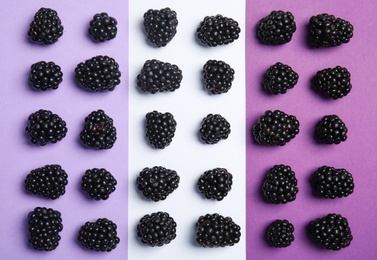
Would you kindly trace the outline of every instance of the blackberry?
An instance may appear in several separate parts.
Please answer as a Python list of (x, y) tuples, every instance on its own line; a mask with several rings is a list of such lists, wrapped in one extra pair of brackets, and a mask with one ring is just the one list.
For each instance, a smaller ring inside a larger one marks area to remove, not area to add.
[(333, 15), (324, 13), (311, 17), (309, 23), (309, 38), (312, 45), (317, 48), (334, 47), (338, 46), (345, 43), (348, 43), (353, 36), (353, 27), (351, 23), (341, 18), (337, 18)]
[(206, 16), (200, 24), (196, 32), (198, 39), (204, 44), (208, 46), (213, 47), (220, 45), (226, 45), (238, 39), (241, 31), (238, 22), (231, 18), (226, 17), (219, 14), (215, 16)]
[(299, 122), (295, 116), (286, 114), (282, 111), (278, 110), (273, 111), (267, 110), (259, 119), (253, 127), (252, 132), (255, 139), (259, 144), (274, 146), (283, 146), (294, 138), (299, 132)]
[(83, 88), (94, 92), (113, 91), (118, 84), (120, 84), (120, 78), (121, 74), (118, 63), (112, 57), (99, 55), (78, 64), (75, 70), (75, 77), (77, 81)]
[(313, 238), (316, 243), (323, 247), (327, 249), (336, 251), (340, 250), (349, 246), (353, 238), (351, 230), (347, 219), (341, 215), (332, 213), (325, 216), (321, 218), (318, 218), (310, 222), (308, 226), (309, 235)]
[(218, 114), (208, 114), (202, 121), (200, 131), (199, 129), (199, 134), (201, 138), (202, 141), (208, 144), (215, 144), (219, 142), (221, 140), (226, 140), (231, 132), (230, 125), (228, 121), (225, 118)]
[(292, 89), (297, 83), (299, 77), (297, 73), (289, 66), (278, 61), (277, 63), (269, 67), (264, 76), (263, 85), (264, 90), (269, 93), (274, 95), (286, 93), (288, 89)]
[(88, 31), (90, 35), (95, 41), (102, 42), (110, 40), (115, 38), (117, 34), (117, 20), (114, 18), (110, 16), (105, 12), (101, 12), (103, 13), (98, 13), (94, 15), (92, 20), (90, 22)]
[(31, 114), (28, 118), (28, 124), (25, 130), (29, 137), (30, 137), (31, 143), (36, 144), (43, 146), (49, 143), (55, 143), (63, 139), (66, 135), (68, 130), (65, 121), (61, 117), (55, 114), (50, 111), (41, 109)]
[(68, 176), (64, 169), (59, 165), (55, 164), (53, 165), (46, 165), (42, 167), (32, 170), (27, 176), (25, 180), (25, 186), (26, 190), (34, 194), (40, 195), (44, 197), (52, 199), (56, 199), (65, 194), (65, 188), (68, 183)]
[(177, 13), (169, 8), (164, 8), (159, 10), (150, 9), (144, 13), (144, 27), (147, 37), (151, 44), (157, 47), (163, 47), (167, 45), (173, 38), (176, 35), (178, 22), (177, 17)]
[(290, 222), (286, 220), (281, 220), (279, 219), (274, 221), (267, 227), (266, 234), (267, 241), (271, 246), (279, 248), (284, 248), (290, 246), (291, 244), (294, 240), (294, 227)]
[(217, 60), (208, 60), (203, 67), (202, 75), (204, 83), (205, 88), (213, 94), (218, 94), (227, 93), (231, 88), (234, 77), (235, 71), (230, 65), (223, 61)]
[(262, 186), (262, 190), (265, 197), (270, 203), (279, 204), (285, 204), (289, 202), (294, 201), (299, 190), (297, 186), (297, 181), (294, 170), (293, 172), (290, 166), (283, 165), (276, 165), (269, 169), (266, 175)]
[(342, 142), (346, 141), (348, 129), (347, 128), (343, 121), (336, 115), (326, 115), (317, 123), (316, 128), (316, 136), (319, 142), (325, 144), (339, 144)]
[(159, 211), (161, 212), (151, 213), (153, 214), (148, 214), (141, 218), (137, 226), (137, 235), (140, 239), (142, 243), (153, 247), (156, 246), (160, 247), (166, 244), (168, 244), (176, 238), (176, 229), (177, 225), (175, 221), (168, 213)]
[(49, 208), (41, 207), (37, 207), (28, 214), (28, 226), (29, 238), (28, 240), (32, 247), (35, 249), (43, 251), (51, 251), (57, 248), (59, 244), (61, 237), (59, 234), (63, 229), (61, 214), (59, 211)]
[(294, 33), (296, 30), (296, 25), (293, 14), (290, 12), (286, 12), (279, 10), (273, 11), (267, 16), (263, 18), (258, 22), (257, 27), (257, 36), (259, 40), (262, 44), (271, 45), (281, 45), (290, 42)]
[(161, 113), (157, 111), (153, 111), (146, 114), (146, 119), (145, 123), (146, 129), (146, 136), (150, 144), (154, 147), (159, 149), (163, 149), (168, 146), (169, 146), (172, 141), (173, 137), (174, 137), (177, 124), (172, 114), (168, 112), (165, 113)]
[(29, 76), (29, 82), (35, 89), (45, 91), (49, 89), (57, 89), (62, 81), (63, 74), (60, 66), (52, 62), (39, 61), (39, 62), (32, 64)]
[(351, 91), (352, 87), (350, 80), (350, 74), (348, 70), (343, 67), (337, 66), (334, 68), (328, 68), (317, 72), (313, 79), (313, 88), (317, 90), (327, 96), (335, 100), (343, 97), (347, 95)]
[(91, 250), (98, 251), (104, 251), (109, 252), (116, 248), (120, 241), (119, 237), (117, 235), (117, 225), (112, 221), (106, 218), (100, 218), (93, 222), (87, 222), (81, 226), (78, 237), (78, 241), (80, 242), (82, 246)]
[(180, 181), (180, 178), (175, 170), (171, 170), (160, 166), (156, 166), (152, 168), (145, 167), (139, 174), (136, 180), (137, 187), (139, 191), (141, 191), (146, 198), (155, 201), (165, 200), (173, 191), (177, 189)]
[(80, 139), (84, 145), (90, 148), (102, 150), (103, 149), (108, 149), (112, 148), (117, 138), (117, 134), (115, 126), (113, 124), (113, 119), (108, 116), (103, 110), (92, 111), (85, 119), (84, 127), (80, 134)]
[(215, 213), (216, 214), (207, 214), (203, 216), (200, 216), (196, 224), (196, 241), (200, 246), (214, 248), (218, 247), (233, 246), (240, 241), (241, 234), (241, 230), (240, 226), (235, 223), (230, 217), (225, 217), (219, 214)]
[(199, 191), (208, 199), (214, 199), (218, 201), (224, 200), (222, 199), (227, 196), (228, 192), (230, 192), (233, 182), (233, 178), (232, 174), (228, 172), (226, 168), (214, 168), (216, 169), (206, 171), (202, 174), (198, 180), (197, 185)]
[(57, 12), (55, 10), (48, 8), (40, 8), (34, 16), (34, 18), (30, 25), (28, 33), (30, 40), (36, 43), (41, 43), (46, 45), (53, 44), (58, 41), (58, 40), (63, 34), (64, 27), (63, 26)]
[(163, 62), (158, 60), (152, 59), (145, 62), (137, 78), (137, 84), (142, 92), (148, 92), (152, 94), (159, 92), (172, 92), (179, 88), (183, 77), (182, 72), (178, 66), (167, 62)]
[(114, 192), (116, 188), (117, 182), (113, 175), (110, 172), (103, 168), (100, 169), (96, 168), (87, 170), (82, 178), (81, 185), (81, 189), (87, 193), (90, 197), (96, 200), (107, 200), (110, 194)]
[(322, 197), (327, 198), (333, 199), (337, 198), (346, 197), (354, 192), (354, 181), (351, 173), (344, 169), (336, 169), (333, 167), (326, 166), (322, 166), (315, 171), (312, 176), (311, 181), (312, 187), (315, 194)]

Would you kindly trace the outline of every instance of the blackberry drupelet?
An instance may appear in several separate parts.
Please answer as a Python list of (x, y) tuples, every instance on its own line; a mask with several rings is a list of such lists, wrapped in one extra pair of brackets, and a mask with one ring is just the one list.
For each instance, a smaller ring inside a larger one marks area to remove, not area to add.
[(91, 250), (98, 251), (109, 252), (116, 248), (120, 241), (119, 237), (117, 235), (117, 225), (109, 219), (105, 218), (100, 218), (93, 222), (87, 222), (81, 226), (78, 237), (78, 241), (80, 242), (82, 246)]
[(118, 63), (112, 57), (99, 55), (78, 64), (75, 70), (75, 77), (77, 81), (83, 88), (94, 92), (113, 91), (118, 84), (120, 84), (120, 78), (121, 74)]
[(152, 94), (159, 92), (172, 92), (179, 88), (183, 77), (182, 72), (178, 66), (167, 62), (163, 62), (155, 59), (152, 59), (145, 62), (137, 78), (137, 85), (142, 92), (148, 92)]
[(283, 111), (277, 110), (273, 111), (269, 110), (262, 115), (254, 126), (253, 125), (252, 133), (256, 141), (260, 144), (268, 145), (273, 146), (283, 146), (294, 138), (299, 132), (299, 122), (295, 116), (284, 113)]
[(84, 145), (90, 148), (102, 150), (103, 149), (108, 149), (112, 148), (117, 138), (117, 134), (116, 129), (113, 123), (113, 119), (108, 116), (103, 110), (92, 111), (85, 119), (84, 127), (80, 134), (80, 139)]
[(204, 83), (205, 88), (213, 94), (218, 94), (227, 93), (231, 88), (234, 77), (235, 71), (230, 65), (223, 61), (219, 60), (208, 60), (203, 67), (202, 75)]
[(317, 72), (313, 79), (313, 88), (317, 90), (327, 96), (335, 100), (343, 97), (347, 95), (351, 91), (352, 87), (350, 76), (351, 76), (347, 68), (337, 66), (334, 68), (328, 68)]
[(113, 175), (104, 168), (98, 169), (99, 168), (87, 169), (82, 179), (81, 184), (81, 189), (87, 193), (90, 197), (96, 200), (106, 200), (109, 198), (110, 194), (114, 192), (116, 188), (117, 182)]
[(233, 246), (240, 241), (241, 234), (241, 230), (240, 226), (233, 221), (231, 217), (225, 217), (219, 214), (215, 213), (216, 214), (207, 214), (203, 216), (200, 216), (196, 224), (196, 241), (200, 246), (214, 248), (218, 247)]
[(321, 246), (327, 249), (336, 251), (340, 250), (349, 246), (353, 238), (351, 230), (347, 219), (341, 215), (332, 213), (324, 217), (315, 219), (309, 223), (308, 228), (309, 234), (314, 240), (317, 243)]
[(175, 120), (173, 115), (169, 112), (163, 113), (157, 111), (153, 111), (146, 114), (146, 119), (145, 123), (146, 129), (146, 136), (150, 144), (154, 147), (159, 149), (163, 149), (171, 144), (173, 137), (174, 137), (177, 124)]
[(348, 129), (347, 128), (343, 121), (336, 115), (326, 115), (317, 123), (316, 128), (316, 136), (319, 142), (325, 144), (339, 144), (342, 142), (346, 141)]
[(90, 35), (95, 41), (102, 42), (110, 40), (115, 38), (117, 34), (117, 20), (114, 18), (110, 16), (105, 12), (101, 12), (103, 13), (98, 13), (94, 15), (92, 20), (90, 22), (88, 31)]
[(176, 35), (178, 22), (177, 17), (177, 13), (169, 8), (164, 8), (159, 10), (150, 9), (144, 13), (144, 27), (147, 37), (151, 44), (157, 47), (163, 47), (167, 45), (173, 38)]
[(145, 167), (139, 174), (136, 180), (137, 187), (139, 191), (141, 191), (146, 198), (155, 201), (165, 200), (173, 191), (177, 189), (180, 181), (180, 178), (175, 170), (171, 170), (160, 166), (156, 166), (152, 168)]
[(32, 64), (29, 76), (29, 82), (34, 89), (45, 91), (49, 89), (57, 89), (62, 81), (63, 74), (60, 66), (55, 64), (54, 62), (49, 62), (42, 61)]
[(59, 234), (63, 229), (61, 214), (59, 211), (49, 208), (41, 207), (37, 207), (28, 214), (28, 226), (29, 238), (28, 240), (32, 247), (35, 249), (43, 251), (51, 251), (57, 248), (59, 244), (61, 237)]
[(199, 129), (199, 134), (201, 138), (202, 141), (208, 144), (215, 144), (219, 142), (221, 140), (226, 140), (231, 132), (231, 127), (229, 123), (225, 118), (218, 114), (208, 114), (202, 121), (200, 131)]
[(286, 12), (279, 10), (277, 11), (273, 11), (267, 16), (263, 18), (258, 22), (257, 29), (257, 36), (259, 40), (262, 44), (273, 45), (281, 45), (290, 42), (294, 33), (296, 30), (296, 25), (293, 14), (290, 12)]
[(294, 240), (294, 226), (289, 221), (284, 219), (285, 220), (276, 219), (278, 220), (273, 221), (268, 227), (266, 231), (266, 237), (267, 241), (271, 246), (279, 248), (284, 248), (290, 246), (291, 244)]
[(34, 16), (34, 18), (30, 25), (28, 33), (30, 40), (36, 43), (40, 43), (48, 45), (53, 44), (58, 41), (58, 40), (63, 34), (64, 27), (63, 26), (57, 12), (55, 10), (48, 8), (40, 8)]
[(227, 196), (230, 191), (232, 187), (233, 182), (233, 178), (232, 174), (228, 172), (226, 168), (216, 168), (211, 170), (205, 171), (199, 178), (197, 182), (197, 186), (199, 191), (208, 199), (214, 199), (220, 201)]
[(41, 109), (31, 114), (28, 118), (28, 124), (25, 130), (29, 137), (30, 137), (31, 143), (36, 144), (43, 146), (49, 143), (55, 143), (63, 139), (66, 135), (68, 130), (66, 126), (66, 122), (62, 118), (56, 114), (54, 114), (50, 111)]
[(164, 212), (155, 212), (157, 213), (148, 214), (141, 218), (137, 226), (137, 235), (140, 239), (142, 243), (153, 247), (156, 246), (160, 247), (166, 244), (168, 244), (176, 238), (176, 229), (177, 225), (175, 221), (168, 213)]
[(37, 168), (31, 171), (27, 176), (25, 180), (25, 189), (33, 194), (40, 195), (44, 197), (52, 199), (56, 199), (65, 194), (65, 188), (68, 183), (68, 176), (64, 169), (59, 165), (55, 164), (53, 165), (46, 165), (43, 167)]
[(278, 61), (277, 63), (269, 67), (264, 76), (263, 87), (265, 91), (271, 94), (277, 95), (278, 94), (282, 94), (286, 93), (288, 89), (292, 89), (297, 83), (299, 78), (298, 74), (289, 66)]
[(214, 47), (220, 45), (226, 45), (238, 39), (241, 31), (238, 22), (231, 18), (226, 17), (219, 14), (215, 16), (206, 16), (200, 24), (197, 30), (197, 36), (201, 43), (211, 47)]

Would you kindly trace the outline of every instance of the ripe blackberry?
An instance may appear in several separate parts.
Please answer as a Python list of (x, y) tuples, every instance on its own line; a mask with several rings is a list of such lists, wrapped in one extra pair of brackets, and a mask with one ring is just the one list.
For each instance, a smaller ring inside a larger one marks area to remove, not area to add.
[(63, 34), (64, 27), (63, 26), (57, 12), (55, 10), (48, 8), (40, 8), (34, 16), (34, 18), (30, 25), (29, 32), (28, 30), (28, 35), (31, 41), (48, 45), (57, 42), (58, 40)]
[(196, 224), (196, 241), (200, 246), (214, 248), (218, 247), (233, 246), (240, 241), (241, 234), (241, 230), (240, 226), (235, 223), (230, 217), (225, 217), (219, 214), (215, 213), (216, 214), (207, 214), (203, 216), (200, 216)]
[(80, 139), (84, 145), (90, 148), (102, 150), (103, 149), (108, 149), (112, 148), (117, 138), (116, 128), (113, 124), (113, 119), (108, 116), (103, 110), (98, 110), (90, 113), (85, 119), (85, 124), (83, 129), (80, 134)]
[(312, 16), (309, 22), (309, 35), (310, 41), (314, 47), (319, 48), (329, 47), (333, 47), (338, 46), (344, 43), (348, 43), (353, 36), (353, 27), (351, 23), (343, 19), (339, 18), (335, 18), (335, 16), (324, 13), (314, 16)]
[(351, 91), (352, 87), (350, 80), (350, 74), (348, 70), (343, 67), (337, 66), (334, 68), (330, 68), (322, 70), (317, 72), (313, 79), (313, 88), (324, 94), (329, 97), (335, 100), (343, 97), (347, 95)]
[(312, 187), (315, 194), (322, 197), (327, 198), (333, 199), (337, 198), (346, 197), (354, 192), (354, 181), (351, 173), (344, 169), (336, 169), (333, 167), (326, 166), (322, 166), (315, 171), (312, 176), (311, 181)]
[(61, 214), (59, 211), (49, 208), (41, 207), (37, 207), (28, 214), (28, 226), (29, 238), (28, 240), (32, 247), (35, 249), (43, 251), (51, 251), (57, 248), (59, 244), (61, 237), (59, 234), (63, 229)]
[(215, 16), (206, 16), (200, 24), (196, 31), (198, 39), (204, 44), (213, 47), (220, 45), (226, 45), (238, 39), (241, 31), (238, 22), (232, 19), (219, 14)]
[(293, 241), (294, 241), (294, 226), (288, 221), (284, 219), (285, 220), (276, 219), (278, 220), (273, 221), (268, 227), (266, 231), (266, 235), (267, 241), (271, 246), (279, 248), (284, 248), (290, 246)]
[(82, 246), (91, 250), (98, 251), (105, 251), (109, 252), (116, 248), (120, 241), (119, 237), (117, 235), (117, 225), (109, 219), (105, 218), (100, 218), (93, 222), (87, 222), (81, 226), (78, 237), (78, 241), (80, 242)]
[(315, 219), (309, 223), (308, 228), (309, 233), (316, 243), (323, 247), (327, 249), (336, 251), (340, 250), (349, 246), (353, 238), (349, 224), (347, 219), (341, 215), (332, 213), (324, 217)]
[(231, 132), (230, 125), (228, 121), (225, 118), (218, 114), (208, 114), (202, 121), (200, 130), (199, 131), (200, 136), (202, 141), (208, 144), (215, 144), (219, 142), (220, 140), (224, 140), (228, 138), (228, 137)]
[(218, 201), (220, 201), (227, 196), (228, 192), (230, 192), (233, 182), (233, 178), (232, 174), (228, 172), (226, 168), (214, 168), (216, 169), (206, 171), (202, 174), (198, 180), (197, 185), (199, 191), (208, 199), (215, 199)]
[(42, 61), (32, 64), (29, 76), (29, 82), (35, 89), (45, 91), (49, 89), (57, 89), (62, 81), (63, 74), (60, 66), (55, 64), (54, 62), (49, 62)]
[(289, 166), (283, 165), (275, 165), (269, 170), (265, 177), (262, 188), (263, 193), (265, 197), (270, 203), (279, 204), (285, 204), (289, 202), (294, 201), (299, 190), (297, 186), (297, 182), (298, 182), (296, 178), (295, 173)]
[(218, 94), (227, 93), (231, 88), (234, 77), (235, 71), (230, 65), (223, 61), (217, 60), (208, 60), (203, 67), (203, 71), (202, 74), (205, 88), (213, 94)]
[(177, 225), (175, 221), (168, 213), (164, 212), (155, 212), (157, 213), (148, 214), (141, 218), (137, 226), (137, 235), (140, 239), (142, 243), (153, 247), (157, 246), (159, 247), (168, 244), (176, 238), (176, 229)]
[(116, 179), (114, 177), (110, 172), (103, 168), (100, 169), (96, 168), (86, 170), (86, 171), (82, 178), (81, 185), (81, 189), (87, 193), (90, 197), (96, 200), (107, 200), (110, 194), (115, 191), (117, 183)]
[(177, 13), (169, 8), (164, 8), (160, 10), (156, 10), (150, 9), (144, 13), (144, 28), (148, 39), (151, 43), (157, 47), (163, 47), (167, 45), (173, 38), (176, 35), (178, 22), (177, 17)]
[(90, 22), (88, 31), (90, 35), (95, 41), (102, 42), (110, 40), (115, 38), (117, 33), (117, 20), (106, 13), (102, 12), (103, 13), (98, 13), (94, 15), (92, 20)]
[(146, 136), (150, 144), (154, 147), (159, 149), (163, 149), (168, 146), (169, 146), (172, 141), (173, 137), (174, 137), (177, 124), (172, 114), (168, 112), (165, 113), (161, 113), (157, 111), (153, 111), (146, 114), (146, 119), (145, 123), (146, 129)]
[(141, 191), (146, 198), (155, 201), (165, 200), (173, 191), (177, 189), (180, 181), (180, 178), (175, 170), (171, 170), (160, 166), (156, 166), (152, 168), (145, 167), (139, 174), (136, 180), (137, 187), (139, 191)]
[(40, 195), (44, 197), (52, 199), (56, 199), (65, 194), (65, 188), (68, 183), (68, 176), (64, 169), (59, 165), (46, 165), (46, 166), (35, 169), (30, 172), (27, 176), (25, 180), (25, 186), (26, 190), (34, 194)]
[(256, 141), (261, 144), (273, 146), (283, 146), (294, 138), (299, 132), (299, 122), (295, 116), (286, 114), (283, 111), (277, 110), (274, 111), (268, 110), (260, 117), (258, 121), (254, 126), (252, 130), (253, 135)]
[(277, 95), (278, 94), (282, 94), (286, 93), (288, 89), (292, 89), (297, 83), (299, 77), (297, 73), (289, 66), (278, 61), (277, 63), (271, 66), (266, 72), (264, 76), (263, 86), (264, 90), (271, 94)]
[(49, 143), (55, 143), (63, 139), (66, 135), (68, 130), (66, 126), (66, 122), (62, 118), (56, 114), (54, 114), (50, 111), (41, 109), (31, 114), (28, 118), (28, 124), (25, 130), (29, 137), (30, 137), (31, 143), (36, 144), (43, 146)]
[(296, 30), (296, 25), (293, 14), (290, 12), (286, 12), (279, 10), (277, 11), (273, 11), (267, 16), (263, 18), (258, 22), (257, 29), (257, 36), (259, 40), (262, 44), (273, 45), (281, 45), (290, 42), (294, 33)]
[(158, 60), (152, 59), (145, 62), (137, 78), (137, 84), (142, 92), (148, 92), (152, 94), (159, 92), (172, 92), (179, 88), (183, 77), (180, 69), (177, 65), (164, 62)]
[(99, 55), (78, 64), (75, 70), (75, 77), (77, 81), (83, 88), (94, 92), (113, 91), (118, 84), (120, 84), (120, 78), (121, 74), (118, 63), (112, 57)]
[(320, 142), (324, 144), (339, 144), (342, 142), (346, 141), (348, 129), (347, 128), (343, 121), (336, 115), (326, 115), (317, 123), (316, 128), (316, 136), (319, 142)]

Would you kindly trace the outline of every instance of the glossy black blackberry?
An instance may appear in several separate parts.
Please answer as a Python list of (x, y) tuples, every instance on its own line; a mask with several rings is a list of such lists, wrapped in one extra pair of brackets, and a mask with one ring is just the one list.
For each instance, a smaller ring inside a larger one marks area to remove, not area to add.
[(206, 16), (200, 24), (197, 30), (197, 36), (200, 41), (204, 44), (208, 46), (213, 47), (220, 45), (226, 45), (238, 39), (241, 31), (238, 22), (231, 18), (226, 17), (219, 14), (214, 16)]
[(80, 139), (84, 145), (90, 148), (102, 150), (104, 149), (108, 149), (112, 148), (117, 138), (117, 134), (116, 129), (113, 123), (113, 119), (106, 114), (103, 110), (92, 111), (85, 119), (84, 127), (80, 134)]
[(61, 237), (59, 234), (63, 229), (61, 214), (59, 211), (49, 208), (41, 207), (37, 207), (28, 214), (28, 228), (29, 236), (28, 240), (32, 247), (35, 249), (43, 251), (51, 251), (57, 248), (59, 244)]
[(164, 245), (168, 244), (176, 238), (176, 229), (177, 225), (175, 221), (168, 213), (164, 212), (155, 212), (157, 213), (148, 214), (141, 218), (137, 226), (137, 235), (140, 239), (142, 243), (153, 247), (156, 246), (160, 247)]
[(300, 123), (295, 116), (286, 114), (282, 111), (278, 110), (273, 111), (269, 110), (262, 115), (254, 126), (253, 125), (252, 133), (256, 141), (260, 144), (274, 146), (283, 146), (294, 138), (299, 132)]
[(163, 149), (171, 144), (172, 141), (175, 134), (177, 124), (175, 120), (173, 115), (169, 112), (163, 113), (157, 111), (153, 111), (146, 114), (145, 126), (146, 128), (146, 136), (150, 144), (154, 147), (159, 149)]
[(90, 91), (97, 92), (109, 91), (113, 91), (118, 84), (120, 84), (120, 80), (121, 74), (118, 63), (112, 57), (99, 55), (78, 64), (75, 70), (75, 77), (80, 86)]
[(225, 118), (218, 114), (208, 114), (202, 121), (200, 131), (199, 129), (199, 134), (201, 138), (202, 141), (208, 144), (215, 144), (219, 142), (221, 140), (226, 140), (231, 132), (231, 127), (229, 123)]
[(109, 252), (116, 248), (120, 241), (119, 237), (117, 235), (117, 225), (112, 221), (106, 218), (100, 218), (93, 222), (87, 222), (81, 226), (78, 237), (78, 240), (82, 246), (91, 250), (98, 251)]
[(81, 184), (81, 189), (87, 193), (90, 197), (96, 200), (106, 200), (109, 198), (110, 194), (114, 192), (116, 188), (117, 182), (113, 175), (104, 168), (98, 169), (99, 168), (87, 169), (82, 179)]
[(137, 85), (142, 92), (148, 92), (154, 94), (158, 92), (172, 92), (179, 88), (183, 77), (182, 72), (178, 66), (167, 62), (163, 62), (155, 59), (152, 59), (145, 62), (137, 78)]
[(266, 231), (266, 237), (267, 241), (271, 246), (279, 248), (284, 248), (290, 246), (291, 244), (294, 240), (294, 226), (287, 220), (282, 220), (278, 219), (278, 220), (273, 221), (268, 227)]
[(177, 17), (177, 13), (169, 8), (164, 8), (159, 10), (150, 9), (144, 13), (144, 27), (147, 37), (151, 44), (157, 47), (163, 47), (167, 45), (173, 38), (176, 35), (178, 22)]
[(62, 81), (63, 74), (60, 66), (55, 64), (54, 62), (49, 62), (41, 61), (36, 63), (32, 64), (30, 71), (29, 78), (29, 82), (34, 89), (45, 91), (49, 89), (57, 89)]
[(241, 234), (241, 230), (240, 226), (233, 221), (231, 217), (225, 217), (219, 214), (215, 213), (216, 214), (207, 214), (203, 216), (200, 216), (196, 224), (196, 241), (200, 246), (214, 248), (218, 247), (233, 246), (240, 241)]
[(204, 83), (205, 88), (213, 94), (218, 94), (227, 93), (231, 88), (234, 77), (235, 71), (230, 65), (223, 61), (219, 60), (208, 60), (203, 67), (202, 75)]
[(25, 186), (26, 190), (34, 194), (49, 198), (54, 200), (65, 194), (65, 188), (68, 183), (68, 176), (64, 169), (59, 165), (48, 165), (32, 170), (27, 176), (25, 180)]
[(317, 244), (327, 249), (336, 251), (340, 250), (349, 246), (353, 238), (351, 230), (347, 219), (341, 215), (332, 213), (324, 217), (315, 219), (309, 223), (308, 228), (309, 234), (314, 240)]
[(228, 172), (226, 168), (216, 168), (211, 170), (205, 171), (199, 178), (197, 182), (197, 186), (199, 191), (208, 199), (214, 199), (218, 201), (222, 200), (227, 196), (230, 191), (232, 187), (233, 182), (233, 178), (232, 174)]
[(55, 114), (48, 110), (41, 109), (31, 114), (28, 118), (28, 124), (25, 130), (28, 135), (30, 139), (31, 143), (36, 144), (43, 146), (49, 143), (55, 143), (63, 139), (66, 135), (68, 130), (66, 123), (59, 115)]
[(58, 41), (58, 40), (63, 34), (64, 27), (63, 26), (57, 12), (55, 10), (48, 8), (40, 8), (34, 16), (34, 18), (29, 27), (28, 35), (31, 41), (38, 43), (47, 44), (45, 45), (53, 44)]
[(269, 93), (274, 95), (286, 93), (288, 89), (292, 89), (297, 83), (299, 78), (298, 74), (289, 66), (278, 61), (277, 63), (268, 68), (264, 76), (263, 85), (264, 90)]
[(347, 134), (348, 130), (344, 122), (336, 115), (326, 115), (317, 123), (316, 128), (316, 136), (319, 142), (325, 144), (339, 144), (342, 142), (346, 141), (347, 137)]
[(296, 25), (293, 14), (290, 12), (286, 12), (279, 10), (277, 11), (273, 11), (267, 16), (263, 18), (258, 22), (257, 29), (257, 36), (259, 40), (262, 44), (273, 45), (281, 45), (290, 42), (294, 33), (296, 30)]
[(352, 174), (345, 169), (337, 169), (333, 167), (327, 166), (322, 166), (315, 171), (312, 176), (311, 181), (313, 191), (316, 195), (321, 197), (333, 199), (337, 198), (346, 197), (354, 192), (354, 182)]
[(350, 76), (351, 76), (347, 68), (337, 66), (334, 68), (328, 68), (317, 72), (313, 79), (313, 88), (318, 91), (331, 98), (335, 100), (343, 97), (347, 95), (351, 91), (352, 87)]
[(98, 13), (93, 16), (93, 18), (90, 22), (88, 31), (90, 35), (95, 41), (102, 42), (110, 40), (115, 38), (117, 34), (117, 20), (106, 13), (102, 12), (103, 13)]
[(312, 45), (317, 48), (332, 47), (338, 46), (345, 43), (348, 43), (353, 36), (353, 27), (351, 23), (341, 18), (337, 18), (333, 15), (324, 13), (314, 16), (312, 16), (309, 22), (309, 38)]

